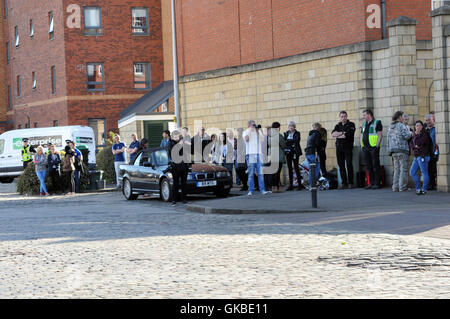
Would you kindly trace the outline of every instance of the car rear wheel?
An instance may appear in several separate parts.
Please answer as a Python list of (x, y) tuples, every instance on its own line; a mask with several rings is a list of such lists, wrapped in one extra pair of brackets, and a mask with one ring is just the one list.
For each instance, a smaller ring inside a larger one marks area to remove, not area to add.
[(164, 178), (160, 184), (160, 197), (162, 201), (167, 202), (171, 201), (173, 196), (171, 187), (168, 179)]
[(138, 198), (138, 194), (133, 194), (133, 190), (131, 184), (131, 183), (128, 179), (124, 179), (123, 184), (123, 193), (126, 199), (129, 200), (135, 200)]

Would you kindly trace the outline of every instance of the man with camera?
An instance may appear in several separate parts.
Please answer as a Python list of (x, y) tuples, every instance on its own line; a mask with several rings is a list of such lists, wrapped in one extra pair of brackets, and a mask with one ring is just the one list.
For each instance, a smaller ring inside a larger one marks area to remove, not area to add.
[(248, 123), (248, 129), (243, 132), (243, 137), (246, 144), (246, 158), (248, 169), (248, 181), (249, 191), (248, 196), (252, 196), (254, 192), (255, 185), (254, 184), (254, 174), (256, 169), (258, 177), (258, 181), (259, 187), (261, 194), (269, 194), (265, 189), (264, 178), (262, 170), (262, 152), (263, 148), (264, 136), (261, 129), (261, 125), (256, 125), (254, 120), (249, 120)]

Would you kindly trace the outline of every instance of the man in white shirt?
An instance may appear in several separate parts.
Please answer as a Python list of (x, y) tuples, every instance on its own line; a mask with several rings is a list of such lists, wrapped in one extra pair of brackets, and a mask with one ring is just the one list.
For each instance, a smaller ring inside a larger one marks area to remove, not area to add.
[(264, 178), (262, 170), (262, 154), (263, 148), (264, 136), (261, 129), (256, 128), (255, 121), (251, 120), (248, 123), (248, 129), (243, 132), (243, 137), (245, 141), (246, 145), (246, 158), (248, 169), (248, 179), (249, 191), (248, 196), (252, 196), (254, 192), (254, 174), (256, 169), (258, 179), (259, 187), (261, 194), (269, 194), (265, 191)]

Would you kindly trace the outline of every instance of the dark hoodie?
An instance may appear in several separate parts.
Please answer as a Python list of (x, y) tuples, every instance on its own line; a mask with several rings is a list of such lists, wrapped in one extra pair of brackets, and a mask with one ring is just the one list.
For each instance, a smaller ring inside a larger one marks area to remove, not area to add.
[(322, 137), (319, 131), (317, 130), (311, 130), (308, 137), (307, 142), (307, 146), (305, 150), (307, 156), (308, 155), (314, 155), (320, 150), (321, 144), (321, 137)]

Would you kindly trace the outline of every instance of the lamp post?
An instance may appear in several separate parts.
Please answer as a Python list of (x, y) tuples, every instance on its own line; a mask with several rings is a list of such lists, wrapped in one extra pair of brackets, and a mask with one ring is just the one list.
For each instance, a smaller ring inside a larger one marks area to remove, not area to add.
[(171, 10), (172, 14), (172, 36), (173, 58), (173, 67), (174, 89), (175, 109), (175, 113), (177, 128), (180, 128), (181, 124), (180, 117), (179, 90), (178, 76), (177, 55), (177, 50), (176, 31), (176, 27), (175, 22), (176, 24), (175, 13), (175, 0), (172, 0), (172, 6)]

